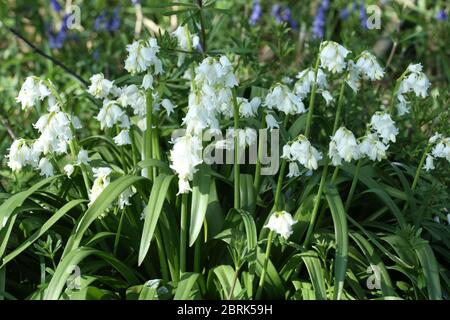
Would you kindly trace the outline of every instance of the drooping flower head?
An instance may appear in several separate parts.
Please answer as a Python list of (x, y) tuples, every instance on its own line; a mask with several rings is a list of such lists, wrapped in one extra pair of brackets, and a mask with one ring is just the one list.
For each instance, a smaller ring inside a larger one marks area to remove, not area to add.
[(105, 79), (103, 74), (99, 73), (94, 75), (90, 78), (91, 84), (88, 89), (88, 92), (95, 97), (99, 99), (102, 99), (107, 97), (113, 87), (113, 82), (106, 79)]
[(50, 95), (50, 91), (45, 84), (44, 81), (37, 77), (31, 76), (26, 78), (26, 79), (22, 86), (16, 99), (20, 104), (21, 102), (22, 109), (28, 109), (36, 105), (37, 102), (43, 100)]
[(197, 170), (196, 167), (203, 162), (201, 155), (202, 149), (201, 139), (196, 136), (187, 135), (178, 138), (173, 142), (174, 144), (172, 149), (170, 152), (170, 158), (171, 162), (170, 167), (177, 173), (179, 181), (179, 190), (178, 194), (188, 193), (191, 189), (189, 183), (193, 178), (194, 174)]
[(344, 70), (346, 66), (346, 62), (345, 60), (346, 56), (351, 52), (341, 45), (335, 42), (331, 41), (326, 41), (322, 43), (320, 52), (319, 56), (322, 68), (324, 68), (333, 73), (340, 73)]
[(292, 218), (291, 214), (285, 211), (278, 211), (273, 213), (270, 217), (268, 223), (264, 226), (282, 237), (287, 240), (293, 232), (292, 226), (297, 222)]
[(383, 143), (387, 144), (389, 142), (396, 142), (396, 137), (399, 131), (391, 117), (388, 113), (377, 112), (371, 117), (370, 125), (373, 131), (377, 133), (380, 138), (382, 139)]
[(265, 105), (270, 109), (275, 109), (283, 112), (286, 114), (300, 114), (306, 112), (306, 110), (301, 98), (297, 95), (292, 92), (286, 85), (281, 84), (277, 84), (270, 90), (265, 99)]
[(336, 132), (331, 138), (329, 146), (329, 157), (331, 158), (333, 166), (341, 165), (343, 159), (345, 162), (349, 162), (352, 160), (357, 160), (360, 156), (360, 152), (358, 143), (353, 133), (349, 130), (344, 127), (340, 127)]
[(127, 45), (128, 56), (125, 62), (125, 69), (132, 74), (138, 73), (146, 71), (149, 67), (154, 66), (154, 74), (159, 74), (163, 73), (162, 64), (161, 60), (159, 59), (157, 55), (160, 49), (155, 38), (151, 38), (147, 41), (140, 40), (136, 41), (131, 44)]

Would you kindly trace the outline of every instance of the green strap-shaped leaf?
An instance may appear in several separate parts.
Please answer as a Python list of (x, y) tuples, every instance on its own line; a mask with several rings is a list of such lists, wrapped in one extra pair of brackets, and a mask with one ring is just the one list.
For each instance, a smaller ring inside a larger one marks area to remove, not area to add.
[(191, 273), (187, 272), (189, 273), (183, 273), (178, 284), (174, 298), (174, 300), (186, 300), (189, 298), (192, 288), (196, 282), (200, 274), (196, 273)]
[(377, 270), (374, 270), (375, 276), (377, 276), (379, 271), (380, 279), (375, 279), (380, 281), (381, 290), (384, 297), (391, 297), (396, 296), (389, 274), (384, 264), (372, 246), (361, 234), (357, 233), (351, 233), (350, 235), (351, 237), (362, 251), (364, 255), (367, 259), (371, 266), (376, 266)]
[(321, 265), (320, 260), (316, 252), (312, 251), (308, 251), (299, 255), (302, 259), (307, 267), (308, 273), (311, 279), (312, 284), (314, 288), (315, 298), (321, 300), (326, 300), (327, 298), (325, 283), (323, 269)]
[(432, 249), (429, 244), (425, 240), (418, 245), (415, 246), (415, 250), (419, 259), (421, 265), (423, 269), (423, 271), (426, 281), (429, 299), (436, 300), (442, 300), (442, 293), (439, 275), (439, 267)]
[(335, 185), (325, 185), (325, 195), (330, 208), (334, 225), (336, 248), (335, 271), (335, 278), (334, 299), (340, 300), (343, 290), (348, 258), (348, 231), (346, 215), (340, 196)]
[(51, 177), (47, 178), (37, 183), (31, 187), (27, 190), (18, 193), (12, 196), (7, 200), (0, 206), (0, 231), (4, 227), (4, 223), (14, 211), (18, 207), (22, 205), (25, 200), (35, 192), (44, 186), (52, 182), (63, 175), (58, 175)]
[(131, 176), (127, 175), (119, 178), (108, 185), (83, 215), (73, 230), (64, 250), (63, 257), (73, 250), (79, 247), (82, 238), (89, 227), (99, 216), (103, 214), (116, 198), (125, 190), (132, 185), (147, 178), (138, 176)]
[(158, 222), (163, 205), (167, 192), (167, 191), (174, 176), (161, 174), (156, 178), (152, 188), (148, 204), (145, 209), (144, 213), (145, 217), (144, 225), (141, 239), (139, 253), (138, 262), (139, 266), (143, 261), (149, 249), (157, 223)]
[(242, 209), (247, 211), (252, 214), (254, 213), (256, 206), (256, 194), (253, 183), (253, 176), (248, 174), (241, 174), (240, 177), (240, 201), (241, 207)]
[[(213, 269), (214, 274), (215, 274), (219, 281), (222, 289), (222, 299), (228, 299), (234, 279), (235, 275), (235, 270), (229, 265), (222, 265)], [(236, 279), (234, 286), (232, 297), (234, 298), (238, 296), (242, 290), (241, 283), (240, 285), (239, 279)]]
[[(98, 256), (113, 266), (125, 279), (129, 284), (134, 285), (139, 283), (139, 281), (130, 268), (109, 253), (91, 248), (85, 247), (80, 247), (69, 252), (58, 265), (52, 278), (44, 295), (44, 300), (57, 300), (59, 298), (68, 278), (78, 264), (87, 257), (91, 255), (96, 255)], [(81, 274), (83, 271), (81, 268), (80, 270)]]
[(191, 208), (190, 222), (189, 235), (189, 246), (192, 246), (195, 242), (201, 230), (204, 221), (209, 200), (209, 195), (211, 187), (211, 177), (209, 174), (205, 174), (204, 170), (204, 166), (200, 166), (199, 171), (195, 175), (193, 181), (192, 199)]
[(34, 233), (18, 247), (13, 251), (3, 258), (2, 267), (19, 255), (31, 245), (45, 233), (60, 219), (68, 212), (73, 208), (78, 205), (86, 201), (87, 200), (79, 199), (77, 200), (73, 200), (69, 202), (62, 207), (57, 211)]

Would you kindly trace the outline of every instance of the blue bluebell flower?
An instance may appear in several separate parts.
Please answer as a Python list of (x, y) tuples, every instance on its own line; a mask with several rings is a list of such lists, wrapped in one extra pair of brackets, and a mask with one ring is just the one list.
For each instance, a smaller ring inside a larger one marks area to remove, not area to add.
[(254, 0), (253, 4), (252, 11), (249, 21), (249, 24), (253, 26), (258, 22), (262, 15), (262, 8), (259, 0)]
[(69, 15), (65, 14), (63, 18), (61, 25), (60, 30), (56, 32), (52, 30), (51, 26), (50, 25), (47, 27), (49, 39), (49, 44), (50, 48), (54, 49), (58, 49), (62, 48), (64, 43), (67, 38), (68, 24)]
[(323, 0), (319, 6), (313, 23), (312, 29), (313, 37), (317, 39), (320, 39), (324, 37), (324, 31), (326, 19), (326, 13), (329, 7), (329, 0)]
[(110, 19), (107, 24), (106, 29), (111, 32), (114, 32), (118, 30), (120, 26), (120, 17), (119, 15), (120, 7), (116, 7), (114, 10), (112, 15)]
[(350, 14), (350, 10), (347, 8), (343, 8), (342, 10), (341, 8), (339, 15), (342, 20), (347, 20), (349, 18)]
[(365, 4), (363, 0), (361, 0), (360, 7), (360, 23), (362, 28), (367, 29), (367, 16), (366, 11)]
[(448, 15), (446, 14), (445, 10), (441, 9), (442, 10), (439, 10), (436, 16), (436, 19), (439, 21), (444, 21), (448, 19)]
[(283, 21), (287, 22), (292, 29), (297, 30), (298, 28), (296, 21), (292, 18), (292, 14), (290, 9), (288, 8), (284, 8), (281, 14), (281, 17)]
[(56, 0), (50, 0), (50, 2), (52, 6), (54, 11), (59, 12), (63, 9), (62, 8), (58, 1)]
[(96, 17), (94, 21), (94, 30), (96, 31), (100, 31), (105, 28), (107, 21), (107, 17), (106, 12), (104, 9), (101, 14)]
[(280, 4), (274, 4), (271, 11), (272, 15), (277, 23), (282, 23), (283, 21), (281, 14), (282, 8)]

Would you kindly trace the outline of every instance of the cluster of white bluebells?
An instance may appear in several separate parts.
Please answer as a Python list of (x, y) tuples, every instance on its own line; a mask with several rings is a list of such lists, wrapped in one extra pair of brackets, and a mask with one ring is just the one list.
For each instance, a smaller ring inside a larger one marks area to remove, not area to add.
[(450, 137), (443, 137), (440, 133), (435, 133), (429, 140), (429, 144), (432, 148), (430, 153), (428, 153), (423, 168), (427, 171), (435, 169), (434, 162), (435, 158), (443, 158), (450, 162)]
[(33, 126), (41, 134), (38, 138), (34, 140), (19, 139), (13, 142), (10, 148), (8, 157), (8, 165), (12, 170), (17, 172), (28, 166), (40, 170), (40, 174), (46, 177), (53, 176), (55, 172), (52, 162), (53, 157), (59, 155), (68, 154), (68, 147), (72, 140), (74, 135), (74, 130), (81, 128), (80, 120), (76, 117), (61, 111), (60, 106), (48, 86), (52, 84), (34, 76), (27, 77), (20, 90), (16, 101), (22, 104), (22, 109), (28, 109), (36, 106), (38, 102), (43, 102), (47, 97), (48, 108), (48, 112), (41, 116)]
[(424, 98), (428, 96), (428, 90), (431, 84), (426, 75), (422, 71), (423, 67), (420, 63), (418, 64), (410, 64), (407, 69), (401, 77), (400, 80), (401, 81), (399, 85), (398, 90), (395, 94), (397, 99), (397, 107), (398, 115), (401, 116), (406, 114), (410, 112), (410, 108), (409, 106), (410, 102), (406, 100), (405, 95), (412, 92), (418, 97)]
[[(378, 62), (375, 56), (368, 51), (364, 51), (356, 58), (356, 62), (346, 57), (352, 52), (341, 45), (335, 42), (330, 41), (326, 41), (322, 43), (319, 59), (322, 67), (330, 72), (339, 74), (346, 71), (345, 80), (347, 84), (351, 87), (354, 92), (357, 92), (360, 86), (361, 77), (364, 77), (372, 81), (380, 80), (384, 75), (384, 71)], [(318, 79), (319, 80), (320, 71), (318, 72)], [(320, 82), (318, 81), (318, 85), (320, 89)]]
[(328, 84), (326, 75), (324, 71), (320, 68), (317, 69), (317, 80), (315, 72), (312, 68), (308, 68), (298, 73), (296, 77), (298, 79), (294, 85), (294, 92), (303, 100), (311, 91), (313, 84), (315, 83), (318, 89), (318, 92), (320, 92), (326, 103), (328, 105), (334, 100), (331, 94), (328, 90)]
[(291, 215), (291, 214), (285, 211), (275, 211), (270, 217), (268, 222), (265, 227), (284, 238), (286, 240), (292, 235), (293, 231), (293, 226), (296, 222)]
[(386, 158), (386, 152), (389, 147), (389, 142), (395, 142), (398, 129), (388, 113), (380, 112), (376, 112), (372, 117), (369, 125), (369, 129), (365, 136), (361, 138), (359, 143), (351, 131), (344, 127), (339, 128), (331, 138), (328, 154), (331, 160), (332, 165), (337, 166), (342, 164), (342, 161), (349, 162), (353, 160), (357, 160), (363, 157), (367, 157), (373, 161), (380, 161)]
[(316, 170), (318, 167), (318, 163), (322, 158), (322, 153), (312, 146), (308, 139), (303, 135), (299, 135), (292, 143), (286, 144), (283, 148), (282, 156), (281, 157), (289, 162), (289, 171), (287, 175), (289, 177), (296, 177), (300, 175), (300, 170), (297, 163), (299, 163), (307, 169), (310, 170)]
[(214, 131), (220, 132), (219, 121), (219, 117), (222, 115), (226, 117), (233, 117), (232, 96), (232, 90), (238, 83), (231, 63), (226, 56), (220, 56), (220, 58), (207, 57), (196, 67), (191, 82), (191, 88), (188, 100), (188, 110), (183, 122), (186, 127), (187, 133), (195, 135), (200, 135), (203, 130), (208, 128)]

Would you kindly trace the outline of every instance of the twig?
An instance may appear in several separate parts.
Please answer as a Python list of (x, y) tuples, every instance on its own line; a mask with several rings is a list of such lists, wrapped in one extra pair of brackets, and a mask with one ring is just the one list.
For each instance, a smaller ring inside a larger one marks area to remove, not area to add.
[(13, 28), (6, 26), (5, 26), (7, 30), (14, 34), (17, 37), (23, 41), (30, 47), (38, 54), (51, 61), (56, 65), (60, 67), (80, 81), (83, 85), (87, 87), (89, 83), (74, 71), (55, 58), (47, 54), (39, 48), (36, 46), (29, 40), (23, 36), (20, 32)]

